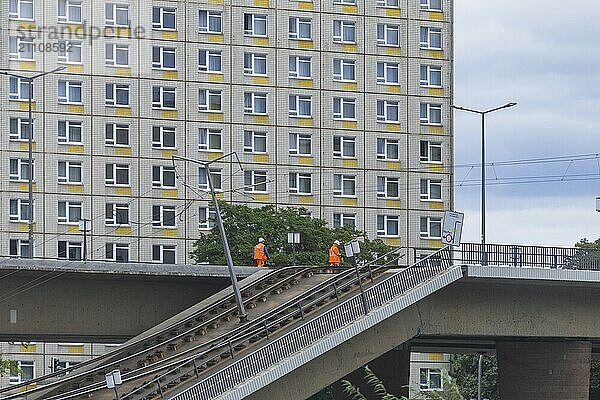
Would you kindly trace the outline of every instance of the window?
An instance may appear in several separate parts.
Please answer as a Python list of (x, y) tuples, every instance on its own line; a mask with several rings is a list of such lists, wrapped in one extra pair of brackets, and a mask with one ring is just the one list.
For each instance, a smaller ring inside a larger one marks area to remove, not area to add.
[(246, 52), (244, 55), (244, 74), (251, 75), (256, 75), (267, 76), (267, 54), (251, 53)]
[(108, 83), (104, 86), (106, 90), (105, 105), (109, 106), (120, 107), (129, 107), (130, 105), (129, 101), (130, 97), (130, 89), (129, 84), (121, 83)]
[(9, 0), (9, 13), (8, 15), (9, 19), (14, 19), (27, 20), (34, 21), (34, 0)]
[(73, 261), (78, 261), (82, 260), (82, 243), (80, 242), (63, 241), (59, 240), (58, 243), (58, 259), (67, 259)]
[(420, 217), (420, 237), (423, 239), (441, 239), (442, 218), (436, 217)]
[(399, 199), (399, 179), (397, 178), (382, 176), (377, 176), (377, 198), (395, 199)]
[(82, 81), (72, 81), (58, 80), (58, 102), (61, 103), (82, 104)]
[(339, 43), (356, 44), (356, 31), (355, 22), (351, 21), (347, 21), (333, 20), (333, 42)]
[(172, 189), (176, 187), (176, 183), (175, 168), (172, 166), (167, 166), (159, 165), (161, 166), (154, 165), (152, 168), (152, 186), (156, 188), (163, 188)]
[(152, 131), (152, 147), (162, 149), (176, 149), (176, 127), (168, 126), (153, 126)]
[(377, 159), (381, 160), (392, 161), (399, 161), (399, 141), (395, 139), (381, 138), (377, 138)]
[(333, 81), (341, 81), (356, 82), (356, 60), (337, 59), (333, 59)]
[(154, 6), (152, 9), (153, 14), (152, 23), (152, 28), (158, 30), (176, 30), (176, 8), (168, 7), (162, 7)]
[(351, 227), (356, 226), (356, 215), (354, 214), (342, 213), (334, 213), (333, 216), (333, 227), (335, 228), (339, 228), (349, 226)]
[(310, 18), (302, 17), (289, 17), (289, 38), (296, 40), (312, 40), (312, 23)]
[(14, 222), (29, 222), (31, 208), (30, 208), (28, 199), (9, 199), (9, 221)]
[(217, 11), (199, 10), (199, 32), (203, 33), (222, 34), (222, 11)]
[(356, 0), (333, 0), (334, 5), (335, 4), (348, 5), (354, 5), (356, 4)]
[(399, 123), (399, 104), (397, 101), (381, 100), (377, 100), (377, 122), (395, 123)]
[(347, 98), (333, 97), (333, 119), (354, 120), (356, 119), (356, 99), (352, 98)]
[(58, 161), (58, 183), (75, 184), (82, 184), (82, 162), (76, 161)]
[(244, 35), (248, 36), (252, 36), (267, 37), (267, 15), (263, 14), (256, 14), (244, 13)]
[(17, 361), (18, 374), (13, 374), (13, 371), (9, 372), (9, 384), (17, 384), (31, 380), (36, 378), (35, 373), (35, 361)]
[(244, 152), (255, 153), (267, 153), (267, 133), (248, 130), (244, 130)]
[(154, 46), (152, 48), (152, 69), (171, 70), (175, 70), (176, 62), (176, 48), (172, 47)]
[(175, 109), (176, 103), (176, 87), (171, 87), (153, 86), (152, 91), (152, 107), (160, 109)]
[(420, 48), (423, 49), (442, 50), (442, 32), (441, 28), (425, 27), (420, 27)]
[[(21, 118), (9, 118), (9, 140), (23, 141), (27, 141), (29, 139), (30, 135), (31, 128), (29, 123), (30, 121), (29, 119)], [(34, 121), (32, 121), (33, 126)]]
[(77, 225), (81, 219), (82, 211), (82, 202), (64, 201), (58, 201), (58, 224), (66, 224)]
[(398, 25), (388, 24), (377, 24), (377, 46), (385, 46), (400, 47), (399, 37), (400, 39), (400, 31)]
[(422, 65), (420, 67), (420, 85), (423, 87), (429, 87), (442, 88), (442, 66)]
[(399, 63), (383, 62), (377, 62), (377, 83), (380, 84), (395, 85), (399, 85)]
[(339, 136), (333, 136), (333, 158), (356, 158), (356, 144), (355, 137)]
[(82, 23), (82, 1), (76, 0), (58, 0), (58, 22), (64, 23), (77, 24)]
[(421, 179), (420, 184), (420, 197), (421, 201), (442, 201), (442, 181), (435, 179)]
[(304, 173), (290, 172), (289, 175), (289, 194), (308, 195), (312, 194), (312, 173)]
[(312, 79), (312, 57), (291, 55), (289, 57), (289, 77), (299, 79)]
[(125, 164), (107, 163), (105, 166), (105, 185), (116, 186), (130, 186), (130, 164)]
[(312, 118), (312, 96), (306, 95), (289, 95), (289, 117), (306, 118)]
[(107, 43), (105, 45), (105, 65), (109, 66), (124, 67), (129, 67), (129, 44)]
[(31, 258), (30, 254), (29, 241), (26, 239), (9, 239), (9, 256), (14, 257)]
[(213, 112), (218, 113), (222, 112), (222, 90), (199, 89), (198, 94), (198, 105), (199, 111), (208, 112)]
[(130, 26), (129, 15), (129, 4), (105, 3), (105, 25), (108, 26), (122, 27), (126, 27)]
[(176, 264), (176, 245), (164, 245), (161, 244), (157, 245), (152, 245), (152, 261), (165, 264)]
[(9, 100), (28, 101), (31, 93), (32, 100), (34, 97), (34, 90), (32, 82), (27, 79), (12, 77), (12, 75), (9, 79)]
[(267, 115), (267, 93), (251, 92), (244, 92), (244, 114), (258, 114)]
[(130, 144), (129, 139), (130, 128), (129, 124), (111, 123), (106, 123), (105, 128), (105, 143), (107, 146), (122, 147), (129, 147)]
[(377, 235), (381, 237), (399, 237), (399, 216), (383, 215), (377, 215)]
[(356, 197), (356, 176), (351, 175), (333, 174), (333, 195), (341, 197)]
[[(11, 158), (9, 161), (9, 180), (14, 181), (28, 181), (30, 172), (29, 161), (28, 159), (15, 159)], [(34, 171), (31, 171), (32, 179), (34, 178)], [(35, 167), (35, 162), (32, 166)]]
[(9, 60), (34, 60), (34, 42), (33, 38), (27, 38), (15, 36), (9, 36)]
[(420, 123), (427, 125), (442, 125), (441, 104), (421, 103), (420, 106)]
[(218, 50), (210, 50), (200, 49), (198, 55), (199, 53), (198, 69), (200, 72), (217, 73), (222, 73), (222, 52)]
[(58, 120), (58, 143), (69, 144), (73, 144), (82, 145), (82, 121), (64, 121)]
[(176, 207), (173, 205), (152, 205), (152, 226), (160, 228), (172, 228), (176, 227)]
[(214, 208), (204, 207), (199, 207), (199, 230), (208, 230), (212, 229), (215, 225), (216, 216), (216, 212)]
[(312, 153), (312, 138), (310, 134), (289, 133), (289, 155), (310, 156)]
[(442, 0), (420, 0), (420, 9), (424, 11), (442, 11)]
[(442, 163), (442, 146), (441, 142), (435, 142), (431, 141), (421, 140), (420, 143), (420, 161), (424, 163)]
[(222, 129), (199, 128), (199, 150), (221, 152), (222, 150)]
[(58, 42), (58, 63), (82, 64), (82, 41), (67, 40), (63, 40)]
[(114, 203), (107, 203), (105, 206), (105, 224), (108, 226), (119, 226), (124, 225), (129, 226), (130, 224), (129, 211), (130, 213), (130, 205), (126, 203), (122, 204)]
[(377, 7), (394, 8), (399, 8), (399, 0), (377, 0), (376, 5), (377, 3)]
[(259, 171), (245, 170), (244, 173), (244, 191), (248, 193), (267, 193), (267, 171)]
[[(211, 181), (214, 191), (222, 191), (222, 169), (216, 169), (210, 168), (210, 175)], [(199, 188), (205, 190), (210, 190), (208, 179), (206, 172), (206, 168), (200, 166), (198, 170), (199, 182)]]
[(129, 244), (123, 243), (106, 243), (105, 248), (105, 257), (106, 261), (121, 262), (129, 262)]

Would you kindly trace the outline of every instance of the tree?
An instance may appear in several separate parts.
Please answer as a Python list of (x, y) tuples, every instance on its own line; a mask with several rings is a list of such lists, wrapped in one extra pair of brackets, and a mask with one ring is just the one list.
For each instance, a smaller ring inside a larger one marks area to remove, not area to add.
[[(287, 232), (299, 232), (301, 236), (301, 243), (295, 245), (296, 265), (323, 265), (327, 263), (328, 257), (327, 251), (335, 239), (345, 242), (358, 237), (362, 239), (360, 259), (369, 260), (392, 250), (380, 240), (369, 240), (364, 232), (360, 232), (351, 227), (329, 228), (324, 220), (310, 217), (305, 208), (277, 208), (272, 205), (256, 208), (219, 202), (225, 229), (235, 265), (250, 265), (252, 261), (252, 250), (259, 237), (265, 238), (270, 256), (268, 266), (283, 267), (292, 265), (292, 245), (287, 243)], [(192, 255), (194, 263), (207, 263), (225, 266), (226, 261), (218, 228), (215, 226), (210, 232), (196, 241)]]
[[(452, 374), (461, 390), (462, 396), (467, 399), (477, 398), (478, 364), (478, 355), (468, 354), (456, 354), (452, 356)], [(482, 398), (493, 400), (499, 400), (498, 387), (498, 373), (497, 358), (494, 356), (484, 356), (482, 364)]]
[(0, 376), (4, 376), (8, 371), (14, 375), (19, 374), (19, 370), (17, 362), (15, 361), (4, 359), (0, 353)]
[(600, 270), (600, 238), (593, 242), (588, 241), (587, 238), (583, 238), (577, 243), (575, 245), (578, 249), (574, 255), (565, 260), (565, 267), (575, 269), (587, 269)]

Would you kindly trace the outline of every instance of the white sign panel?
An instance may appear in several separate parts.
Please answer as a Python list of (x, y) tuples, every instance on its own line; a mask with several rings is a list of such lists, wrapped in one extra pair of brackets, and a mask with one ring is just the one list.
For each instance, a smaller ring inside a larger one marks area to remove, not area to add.
[(462, 213), (451, 211), (446, 211), (444, 215), (442, 227), (442, 242), (445, 244), (456, 246), (460, 245), (461, 236), (462, 232), (462, 227), (464, 218), (464, 214)]
[(600, 212), (600, 196), (598, 197), (596, 197), (596, 211)]
[(288, 243), (293, 244), (299, 244), (300, 242), (300, 233), (288, 233)]

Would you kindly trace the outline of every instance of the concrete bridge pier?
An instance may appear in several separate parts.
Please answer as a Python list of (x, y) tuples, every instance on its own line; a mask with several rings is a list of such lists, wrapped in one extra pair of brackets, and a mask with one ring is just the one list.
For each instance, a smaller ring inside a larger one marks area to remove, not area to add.
[(591, 343), (583, 341), (543, 342), (519, 342), (503, 341), (496, 344), (498, 361), (499, 391), (501, 400), (589, 400), (590, 367), (591, 359)]
[[(384, 384), (388, 392), (400, 397), (401, 395), (408, 396), (408, 388), (410, 373), (410, 349), (393, 349), (368, 363), (367, 365)], [(365, 377), (364, 368), (362, 367), (343, 378), (344, 379), (350, 381), (354, 386), (358, 387), (365, 397), (370, 400), (380, 399), (366, 382)], [(339, 383), (334, 383), (334, 400), (347, 400), (350, 398), (343, 393), (343, 389)]]

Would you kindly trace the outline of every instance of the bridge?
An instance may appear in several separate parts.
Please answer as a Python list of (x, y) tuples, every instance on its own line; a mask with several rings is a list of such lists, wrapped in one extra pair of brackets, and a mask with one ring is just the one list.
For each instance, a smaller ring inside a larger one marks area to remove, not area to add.
[[(455, 250), (446, 247), (406, 268), (390, 269), (396, 257), (394, 253), (361, 267), (358, 274), (351, 270), (328, 274), (320, 268), (289, 268), (256, 274), (243, 281), (242, 294), (251, 319), (247, 324), (237, 322), (234, 297), (225, 290), (134, 338), (113, 352), (67, 370), (68, 376), (54, 374), (0, 391), (4, 399), (26, 398), (51, 400), (88, 398), (113, 399), (115, 395), (104, 386), (104, 373), (119, 367), (123, 373), (121, 399), (291, 399), (303, 399), (368, 363), (401, 384), (407, 383), (406, 368), (389, 368), (398, 364), (398, 346), (455, 351), (467, 349), (496, 352), (498, 356), (500, 393), (503, 399), (588, 399), (589, 361), (600, 349), (600, 314), (596, 310), (600, 300), (600, 258), (598, 253), (581, 249), (517, 246), (467, 245)], [(485, 250), (488, 266), (477, 265)], [(359, 291), (359, 280), (365, 291)]]

